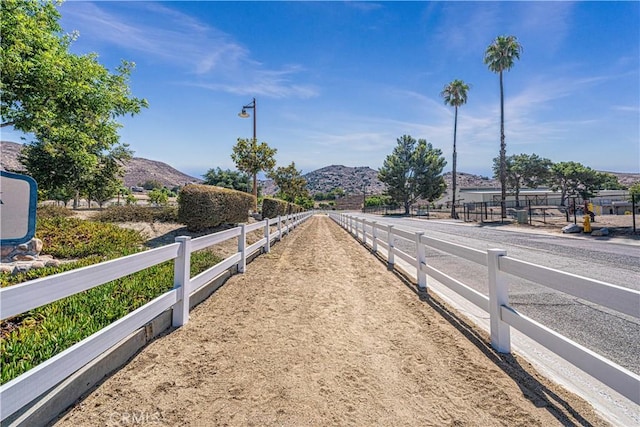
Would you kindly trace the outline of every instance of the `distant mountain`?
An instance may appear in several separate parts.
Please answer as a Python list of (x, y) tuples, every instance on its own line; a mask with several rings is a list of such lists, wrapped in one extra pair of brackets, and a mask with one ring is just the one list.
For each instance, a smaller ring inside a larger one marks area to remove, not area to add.
[[(332, 165), (304, 174), (310, 194), (326, 193), (338, 188), (342, 188), (346, 195), (362, 195), (364, 190), (367, 195), (382, 194), (385, 190), (384, 184), (377, 179), (378, 172), (370, 167), (351, 167), (340, 165)], [(138, 157), (134, 157), (125, 167), (124, 185), (129, 186), (135, 186), (149, 180), (155, 180), (170, 188), (176, 186), (182, 186), (186, 183), (202, 183), (201, 179), (190, 176), (179, 171), (165, 163)], [(23, 145), (2, 140), (0, 147), (1, 154), (0, 161), (0, 167), (4, 170), (20, 171), (24, 169), (17, 159), (19, 153)], [(457, 188), (500, 188), (499, 181), (491, 178), (462, 172), (457, 173)], [(640, 181), (640, 173), (628, 173), (608, 172), (618, 177), (621, 185), (628, 186)], [(263, 195), (272, 195), (276, 193), (277, 189), (272, 180), (260, 181)], [(451, 171), (443, 175), (449, 189), (451, 186)]]
[[(133, 157), (125, 166), (124, 185), (128, 187), (136, 186), (146, 181), (155, 180), (170, 188), (177, 186), (183, 186), (187, 183), (202, 183), (201, 179), (195, 178), (179, 171), (165, 163), (138, 157)], [(6, 141), (2, 141), (0, 147), (1, 154), (0, 163), (0, 167), (4, 170), (19, 171), (23, 171), (24, 168), (17, 159), (23, 145), (16, 143)]]

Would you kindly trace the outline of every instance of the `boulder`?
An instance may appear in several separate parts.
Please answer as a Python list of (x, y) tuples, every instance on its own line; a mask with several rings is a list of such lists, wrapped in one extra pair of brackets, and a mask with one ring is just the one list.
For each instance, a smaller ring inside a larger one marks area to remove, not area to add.
[(565, 233), (578, 233), (582, 232), (582, 227), (577, 225), (578, 224), (570, 224), (562, 228), (562, 232)]
[(593, 230), (591, 234), (593, 236), (607, 236), (609, 235), (609, 231), (608, 228), (603, 228), (605, 227), (596, 230)]

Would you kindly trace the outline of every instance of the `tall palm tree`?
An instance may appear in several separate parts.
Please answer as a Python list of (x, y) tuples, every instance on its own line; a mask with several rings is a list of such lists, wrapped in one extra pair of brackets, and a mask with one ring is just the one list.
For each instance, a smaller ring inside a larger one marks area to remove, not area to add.
[(484, 63), (488, 66), (489, 70), (499, 74), (500, 88), (500, 108), (501, 112), (500, 145), (500, 171), (501, 193), (501, 208), (502, 218), (506, 218), (506, 207), (505, 203), (506, 197), (506, 147), (504, 131), (504, 100), (503, 77), (503, 71), (509, 71), (514, 64), (514, 60), (519, 59), (522, 51), (522, 47), (515, 36), (499, 36), (486, 48), (484, 59)]
[(455, 209), (456, 197), (456, 176), (457, 154), (456, 147), (457, 127), (458, 107), (466, 103), (467, 101), (467, 93), (470, 87), (461, 80), (456, 79), (444, 87), (440, 95), (444, 100), (444, 104), (455, 107), (453, 150), (452, 181), (452, 197), (451, 218), (457, 218)]

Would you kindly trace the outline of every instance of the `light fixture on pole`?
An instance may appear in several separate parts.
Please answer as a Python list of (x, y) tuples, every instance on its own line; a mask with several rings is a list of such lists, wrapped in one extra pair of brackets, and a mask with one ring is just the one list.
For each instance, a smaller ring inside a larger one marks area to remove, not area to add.
[(242, 107), (242, 111), (238, 114), (239, 117), (244, 118), (248, 118), (251, 116), (247, 113), (246, 109), (253, 109), (253, 138), (257, 143), (256, 134), (256, 119), (257, 113), (256, 100), (257, 99), (253, 98), (251, 103)]

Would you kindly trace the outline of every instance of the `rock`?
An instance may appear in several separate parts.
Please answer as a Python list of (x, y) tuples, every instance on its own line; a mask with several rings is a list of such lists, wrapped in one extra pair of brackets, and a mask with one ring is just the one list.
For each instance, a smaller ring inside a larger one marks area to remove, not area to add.
[(16, 265), (15, 265), (12, 271), (12, 274), (15, 275), (28, 272), (30, 268), (30, 265), (28, 264), (18, 264)]
[(37, 238), (32, 238), (28, 243), (28, 248), (29, 246), (28, 252), (29, 252), (34, 255), (39, 255), (42, 250), (43, 246), (43, 241)]
[(51, 260), (46, 261), (45, 266), (48, 267), (57, 267), (61, 265), (61, 262), (57, 260), (53, 259), (49, 259)]
[(609, 231), (608, 228), (604, 228), (604, 227), (597, 230), (593, 230), (591, 234), (593, 236), (607, 236), (609, 235)]
[(45, 263), (44, 263), (40, 261), (36, 261), (32, 263), (31, 266), (32, 269), (40, 269), (45, 267)]
[(578, 224), (570, 224), (562, 228), (562, 232), (565, 233), (578, 233), (582, 232), (582, 227), (577, 225)]
[(9, 265), (3, 264), (1, 265), (0, 266), (0, 273), (3, 274), (8, 274), (12, 273), (13, 269), (13, 267)]
[(17, 254), (13, 256), (13, 260), (16, 261), (33, 261), (37, 259), (37, 257), (33, 255)]
[(4, 245), (6, 246), (1, 246), (0, 251), (0, 257), (4, 259), (5, 258), (7, 257), (14, 251), (15, 247), (16, 246), (10, 245)]

